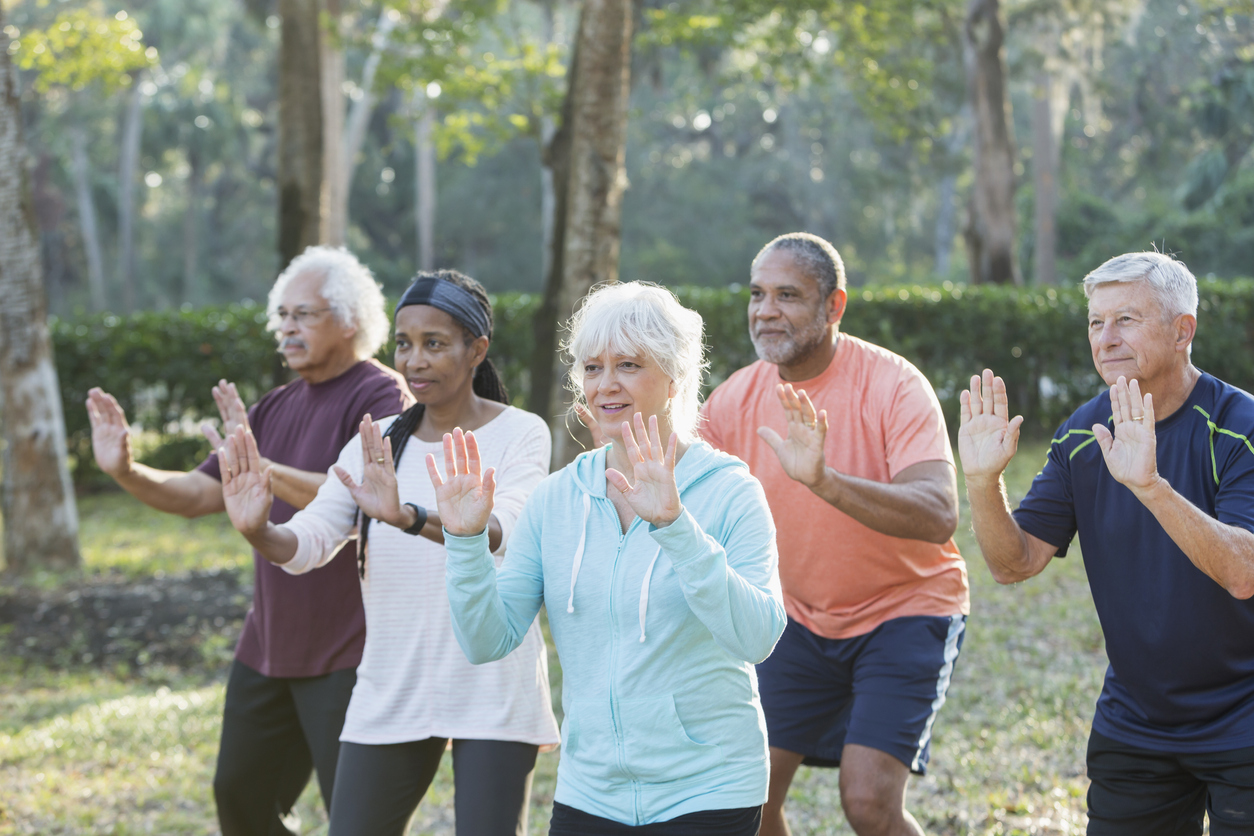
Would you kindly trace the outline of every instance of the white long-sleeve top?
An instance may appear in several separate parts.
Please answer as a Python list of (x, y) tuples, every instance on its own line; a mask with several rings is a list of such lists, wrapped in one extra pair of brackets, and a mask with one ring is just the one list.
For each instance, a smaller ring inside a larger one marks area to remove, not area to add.
[[(557, 744), (559, 734), (551, 703), (545, 643), (535, 620), (517, 651), (498, 661), (472, 666), (454, 636), (445, 582), (445, 546), (374, 520), (370, 525), (362, 591), (366, 620), (366, 641), (340, 740), (362, 744), (388, 744), (437, 737), (515, 741), (543, 745)], [(484, 469), (496, 467), (495, 515), (503, 534), (495, 557), (499, 567), (507, 542), (529, 494), (547, 474), (551, 444), (548, 428), (536, 415), (510, 407), (476, 431)], [(298, 552), (283, 568), (294, 575), (309, 572), (329, 562), (354, 529), (357, 507), (349, 492), (332, 471), (311, 503), (285, 524), (298, 538)], [(397, 469), (400, 500), (432, 508), (437, 503), (424, 458), (431, 452), (443, 468), (443, 444), (409, 438)], [(337, 463), (360, 483), (364, 472), (360, 436), (356, 436), (342, 450)], [(393, 419), (382, 422), (385, 431)]]

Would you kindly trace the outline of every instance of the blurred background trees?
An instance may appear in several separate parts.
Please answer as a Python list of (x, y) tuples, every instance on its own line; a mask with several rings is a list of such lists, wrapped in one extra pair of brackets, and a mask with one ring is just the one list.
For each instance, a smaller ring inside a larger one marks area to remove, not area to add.
[[(619, 276), (715, 286), (744, 280), (751, 255), (770, 236), (801, 227), (829, 237), (843, 250), (854, 283), (965, 281), (972, 275), (966, 242), (979, 224), (979, 156), (988, 111), (1005, 114), (997, 222), (1013, 223), (1009, 269), (1027, 282), (1073, 282), (1111, 253), (1155, 244), (1180, 254), (1199, 274), (1247, 274), (1254, 259), (1254, 42), (1248, 4), (1170, 0), (1006, 0), (796, 4), (758, 0), (638, 1), (634, 7)], [(421, 262), (459, 267), (495, 290), (542, 290), (551, 267), (562, 108), (581, 4), (562, 0), (477, 0), (463, 3), (341, 0), (337, 7), (294, 0), (95, 0), (87, 5), (108, 20), (124, 11), (160, 58), (116, 92), (40, 83), (51, 67), (34, 53), (66, 22), (64, 4), (23, 0), (8, 11), (9, 50), (21, 71), (38, 231), (53, 312), (102, 307), (115, 311), (260, 298), (280, 266), (280, 43), (284, 27), (315, 14), (322, 52), (339, 54), (328, 100), (342, 111), (318, 185), (323, 239), (346, 241), (395, 293)], [(1004, 27), (1004, 105), (977, 106), (969, 90), (973, 52), (989, 18)]]

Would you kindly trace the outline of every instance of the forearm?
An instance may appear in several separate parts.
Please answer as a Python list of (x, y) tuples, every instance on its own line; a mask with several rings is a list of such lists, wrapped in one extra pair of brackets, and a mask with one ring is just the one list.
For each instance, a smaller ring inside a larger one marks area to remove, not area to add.
[[(483, 533), (469, 537), (450, 536), (447, 541), (446, 583), (455, 635), (464, 653), (474, 665), (504, 658), (520, 644), (535, 615), (534, 611), (525, 623), (517, 624), (502, 599), (498, 585), (498, 574)], [(535, 612), (540, 607), (536, 601)]]
[(140, 463), (132, 463), (127, 473), (113, 476), (116, 482), (133, 496), (154, 509), (191, 518), (224, 511), (220, 482), (198, 471), (184, 472), (159, 470)]
[(303, 509), (311, 503), (327, 477), (326, 473), (314, 473), (265, 460), (262, 465), (272, 467), (271, 485), (275, 496), (297, 509)]
[[(671, 525), (651, 530), (651, 535), (667, 554), (678, 577), (687, 603), (692, 612), (708, 629), (718, 644), (738, 658), (754, 663), (762, 662), (770, 653), (786, 625), (786, 616), (777, 578), (773, 572), (766, 588), (752, 582), (732, 566), (725, 548), (702, 530), (690, 513), (685, 512)], [(769, 537), (761, 540), (757, 549), (748, 543), (741, 544), (749, 553), (740, 553), (740, 559), (757, 558), (750, 561), (759, 569), (763, 569), (774, 560)]]
[(1012, 516), (1002, 479), (998, 477), (991, 480), (977, 480), (969, 477), (966, 484), (971, 511), (973, 529), (982, 553), (994, 579), (1003, 584), (1016, 583), (1038, 574), (1045, 565), (1035, 566), (1026, 535)]
[(1207, 514), (1175, 490), (1160, 475), (1148, 488), (1134, 489), (1134, 493), (1158, 521), (1166, 532), (1194, 565), (1236, 598), (1247, 599), (1254, 596), (1254, 533), (1222, 522)]
[(872, 530), (889, 536), (943, 544), (952, 537), (957, 525), (957, 508), (951, 497), (942, 495), (930, 482), (884, 483), (847, 475), (827, 467), (820, 482), (810, 488), (818, 497)]
[(284, 526), (267, 522), (264, 527), (252, 532), (241, 532), (245, 538), (261, 556), (273, 564), (280, 565), (288, 563), (296, 554), (299, 543), (296, 534)]

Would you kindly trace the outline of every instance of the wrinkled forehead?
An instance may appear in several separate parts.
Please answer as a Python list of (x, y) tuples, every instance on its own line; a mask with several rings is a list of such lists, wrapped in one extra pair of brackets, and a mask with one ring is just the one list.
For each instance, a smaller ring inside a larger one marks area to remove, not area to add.
[(1148, 315), (1163, 313), (1163, 308), (1153, 287), (1146, 280), (1132, 282), (1106, 282), (1093, 286), (1088, 301), (1088, 311), (1090, 316), (1106, 315), (1118, 311), (1133, 311)]
[(278, 305), (290, 311), (299, 308), (311, 309), (325, 307), (328, 302), (322, 294), (322, 289), (326, 278), (324, 273), (313, 271), (302, 273), (292, 278), (284, 288)]
[(794, 253), (782, 248), (776, 248), (761, 257), (751, 268), (750, 277), (750, 284), (764, 289), (791, 287), (804, 293), (808, 292), (818, 295), (819, 283), (803, 266)]

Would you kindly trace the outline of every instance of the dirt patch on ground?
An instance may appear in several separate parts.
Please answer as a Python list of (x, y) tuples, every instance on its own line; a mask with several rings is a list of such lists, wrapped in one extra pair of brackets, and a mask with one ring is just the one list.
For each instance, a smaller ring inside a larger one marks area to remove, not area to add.
[(96, 578), (70, 583), (52, 591), (22, 588), (0, 591), (0, 646), (5, 656), (52, 667), (97, 666), (110, 669), (134, 669), (156, 664), (184, 668), (220, 668), (231, 656), (244, 617), (252, 600), (252, 587), (241, 584), (238, 572), (223, 570), (136, 581), (132, 579)]

